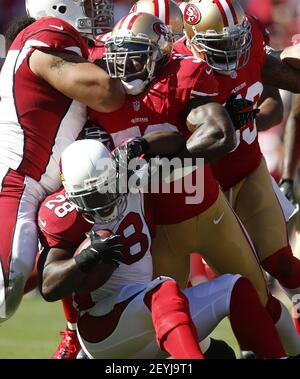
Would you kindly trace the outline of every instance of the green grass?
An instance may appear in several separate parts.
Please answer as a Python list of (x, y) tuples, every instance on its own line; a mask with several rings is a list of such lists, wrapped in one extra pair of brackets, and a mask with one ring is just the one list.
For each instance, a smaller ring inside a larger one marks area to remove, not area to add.
[(64, 329), (65, 323), (61, 306), (59, 302), (51, 303), (47, 303), (38, 296), (30, 294), (24, 297), (22, 304), (15, 315), (8, 321), (0, 325), (0, 359), (4, 358), (8, 359), (13, 358), (50, 358), (58, 345), (61, 337), (58, 332)]
[[(60, 341), (59, 331), (64, 329), (65, 323), (61, 306), (59, 302), (52, 303), (48, 303), (42, 300), (40, 296), (30, 294), (24, 297), (22, 304), (15, 315), (8, 321), (0, 325), (0, 359), (12, 359), (16, 358), (27, 359), (33, 359), (50, 358), (56, 349)], [(226, 318), (213, 333), (214, 338), (221, 338), (227, 341), (235, 350), (238, 356), (238, 345), (232, 333), (228, 320)]]

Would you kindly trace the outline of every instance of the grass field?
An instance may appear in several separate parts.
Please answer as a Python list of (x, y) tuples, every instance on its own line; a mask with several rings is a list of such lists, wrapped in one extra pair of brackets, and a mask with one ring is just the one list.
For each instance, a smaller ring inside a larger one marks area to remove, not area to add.
[[(16, 358), (27, 359), (35, 359), (50, 358), (59, 343), (60, 339), (59, 331), (64, 329), (65, 323), (63, 313), (59, 302), (51, 303), (47, 303), (37, 295), (31, 294), (25, 296), (19, 309), (12, 319), (0, 325), (0, 359), (12, 359)], [(216, 338), (221, 338), (227, 341), (235, 350), (238, 355), (238, 346), (229, 326), (228, 321), (225, 319), (218, 327), (213, 334)]]

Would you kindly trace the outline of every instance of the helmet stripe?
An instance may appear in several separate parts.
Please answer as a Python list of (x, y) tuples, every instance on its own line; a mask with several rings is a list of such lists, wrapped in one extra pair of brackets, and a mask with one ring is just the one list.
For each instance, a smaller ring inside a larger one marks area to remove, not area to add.
[(119, 30), (124, 27), (124, 29), (129, 30), (131, 30), (135, 21), (139, 16), (142, 13), (131, 13), (128, 15), (123, 17), (123, 18), (120, 24), (119, 29)]
[(221, 14), (224, 26), (227, 27), (228, 25), (228, 23), (225, 11), (222, 6), (220, 2), (220, 0), (215, 0), (215, 2), (217, 6), (218, 7)]
[(122, 27), (126, 18), (128, 17), (126, 16), (124, 16), (120, 21), (120, 23), (118, 27), (118, 29), (119, 31)]
[(170, 9), (169, 0), (164, 0), (165, 4), (165, 20), (164, 22), (166, 25), (170, 25)]
[(238, 20), (236, 12), (234, 7), (231, 1), (232, 0), (226, 0), (227, 3), (231, 11), (234, 21), (235, 26), (237, 23), (238, 25)]
[(169, 25), (170, 21), (169, 10), (169, 0), (155, 0), (154, 3), (154, 12), (156, 17), (157, 17), (163, 22), (167, 25)]
[(131, 30), (134, 24), (134, 23), (139, 16), (138, 12), (137, 14), (133, 14), (135, 15), (129, 20), (128, 27), (128, 28), (126, 29)]
[(154, 15), (159, 18), (160, 17), (159, 6), (159, 0), (154, 0)]
[(231, 3), (230, 4), (230, 0), (215, 0), (216, 4), (218, 7), (221, 13), (223, 21), (225, 27), (230, 26), (234, 26), (236, 23), (237, 25), (237, 18), (236, 13)]

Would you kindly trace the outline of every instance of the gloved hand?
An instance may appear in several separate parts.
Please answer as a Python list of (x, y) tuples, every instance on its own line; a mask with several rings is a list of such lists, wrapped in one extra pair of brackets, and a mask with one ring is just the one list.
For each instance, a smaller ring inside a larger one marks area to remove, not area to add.
[(293, 180), (291, 179), (284, 179), (282, 178), (279, 183), (280, 190), (282, 191), (287, 198), (289, 200), (294, 204), (296, 204), (297, 203), (294, 195), (294, 191)]
[(120, 167), (127, 170), (130, 160), (136, 158), (140, 157), (145, 154), (149, 151), (149, 143), (145, 139), (141, 137), (136, 137), (138, 138), (133, 138), (126, 141), (119, 146), (113, 151), (112, 155), (115, 162), (116, 167), (117, 171)]
[(74, 258), (79, 268), (82, 272), (87, 273), (96, 265), (100, 263), (113, 263), (118, 267), (123, 255), (122, 252), (124, 247), (119, 241), (120, 236), (116, 235), (112, 235), (104, 238), (99, 236), (95, 231), (92, 231), (86, 234), (91, 238), (91, 244), (86, 248), (84, 249)]
[(244, 110), (253, 106), (253, 102), (245, 99), (237, 99), (235, 94), (230, 96), (225, 105), (225, 108), (229, 114), (234, 126), (235, 130), (238, 130), (250, 122), (252, 122), (260, 111), (258, 108), (248, 111), (244, 111)]

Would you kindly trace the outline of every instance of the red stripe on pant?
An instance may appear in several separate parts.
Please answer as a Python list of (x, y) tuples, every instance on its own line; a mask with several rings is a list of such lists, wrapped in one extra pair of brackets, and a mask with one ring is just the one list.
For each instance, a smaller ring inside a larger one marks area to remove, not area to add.
[(26, 185), (24, 184), (25, 178), (15, 171), (10, 169), (2, 182), (2, 189), (0, 193), (0, 219), (2, 224), (0, 230), (0, 258), (5, 284), (6, 287), (8, 284), (8, 279), (13, 243), (15, 227), (17, 220), (20, 202)]

